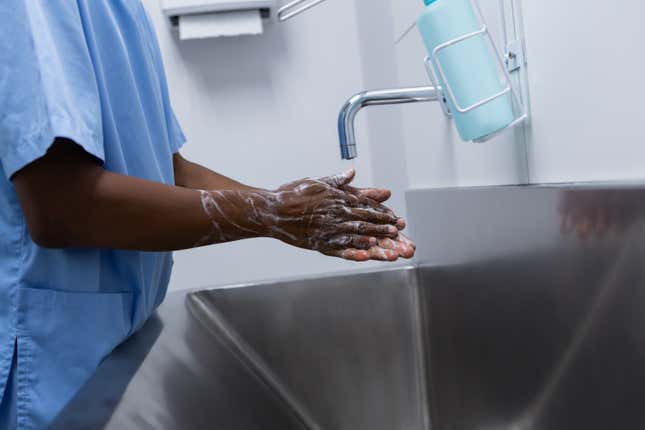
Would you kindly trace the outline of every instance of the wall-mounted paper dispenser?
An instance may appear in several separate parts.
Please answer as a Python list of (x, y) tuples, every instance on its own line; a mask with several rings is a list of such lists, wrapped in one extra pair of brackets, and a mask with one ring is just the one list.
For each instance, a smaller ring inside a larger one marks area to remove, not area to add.
[(173, 28), (177, 30), (181, 40), (226, 36), (232, 36), (252, 34), (260, 34), (264, 31), (262, 19), (270, 17), (273, 10), (276, 6), (276, 0), (163, 0), (162, 7), (165, 14), (170, 20)]

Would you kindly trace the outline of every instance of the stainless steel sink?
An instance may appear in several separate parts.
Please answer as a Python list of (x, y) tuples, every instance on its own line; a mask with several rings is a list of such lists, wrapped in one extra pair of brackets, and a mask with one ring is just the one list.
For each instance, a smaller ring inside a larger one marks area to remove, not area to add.
[(423, 370), (419, 360), (420, 356), (416, 298), (416, 278), (414, 268), (357, 275), (317, 279), (244, 288), (218, 289), (191, 294), (188, 298), (190, 306), (197, 318), (205, 323), (213, 333), (224, 333), (236, 353), (311, 429), (423, 429), (425, 405), (422, 392)]
[[(645, 263), (645, 186), (573, 188), (518, 187), (414, 192), (408, 208), (419, 246), (418, 267), (171, 294), (147, 326), (111, 355), (56, 421), (54, 429), (321, 430), (596, 430), (645, 429)], [(577, 217), (578, 232), (560, 228), (567, 212)], [(592, 225), (587, 218), (599, 220), (605, 212), (605, 225)]]

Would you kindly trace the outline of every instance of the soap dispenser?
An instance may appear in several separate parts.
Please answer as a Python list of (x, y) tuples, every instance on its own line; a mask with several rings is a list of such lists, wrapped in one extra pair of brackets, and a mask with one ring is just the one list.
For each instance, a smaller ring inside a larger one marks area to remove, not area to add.
[(471, 0), (425, 0), (426, 8), (417, 21), (417, 25), (430, 56), (430, 60), (438, 80), (437, 84), (441, 86), (461, 138), (466, 141), (475, 141), (480, 140), (509, 126), (514, 120), (514, 116), (511, 90), (501, 78), (500, 67), (487, 39), (488, 35)]

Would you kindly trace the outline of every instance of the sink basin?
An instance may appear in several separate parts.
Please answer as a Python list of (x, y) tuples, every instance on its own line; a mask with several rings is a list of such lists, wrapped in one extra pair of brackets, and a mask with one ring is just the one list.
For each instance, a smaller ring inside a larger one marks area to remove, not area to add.
[[(509, 430), (643, 428), (645, 417), (639, 404), (645, 393), (643, 356), (643, 297), (640, 265), (601, 264), (593, 251), (584, 259), (545, 256), (444, 267), (425, 267), (171, 294), (153, 319), (109, 357), (58, 418), (52, 429), (256, 430), (429, 430), (452, 430), (505, 429)], [(619, 267), (621, 276), (608, 280), (600, 275)]]
[[(520, 187), (414, 191), (409, 201), (417, 238), (419, 266), (380, 271), (170, 294), (151, 321), (103, 363), (98, 371), (57, 419), (53, 429), (256, 430), (429, 430), (466, 430), (547, 430), (645, 429), (642, 401), (645, 395), (645, 186), (629, 187), (566, 188)], [(564, 229), (562, 211), (569, 207), (573, 214), (606, 212), (612, 222), (590, 238)]]
[(418, 343), (415, 270), (407, 269), (341, 277), (318, 279), (244, 288), (218, 289), (191, 294), (188, 298), (189, 305), (199, 320), (204, 321), (213, 333), (224, 333), (236, 352), (291, 408), (311, 428), (347, 430), (364, 429), (424, 429), (423, 382)]

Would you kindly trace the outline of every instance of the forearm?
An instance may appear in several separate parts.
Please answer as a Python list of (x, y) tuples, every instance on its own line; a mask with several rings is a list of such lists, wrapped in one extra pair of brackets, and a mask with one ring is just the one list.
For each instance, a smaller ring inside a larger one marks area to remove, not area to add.
[[(213, 231), (212, 221), (203, 208), (201, 196), (198, 191), (156, 183), (126, 176), (105, 172), (96, 182), (90, 192), (92, 204), (78, 210), (73, 215), (68, 211), (61, 215), (67, 230), (65, 246), (74, 247), (108, 248), (149, 251), (168, 251), (192, 248), (196, 246), (209, 244), (215, 242), (205, 240)], [(246, 232), (228, 228), (226, 236), (228, 241), (252, 237)], [(240, 208), (239, 213), (229, 216), (244, 216), (244, 208)], [(220, 242), (226, 241), (221, 237)]]
[[(255, 235), (244, 229), (252, 209), (245, 200), (222, 213), (207, 214), (200, 191), (140, 179), (107, 171), (71, 144), (56, 144), (48, 155), (17, 174), (14, 180), (32, 238), (43, 246), (57, 248), (107, 248), (148, 251), (167, 251), (191, 248), (200, 245), (256, 237), (264, 232), (258, 227)], [(217, 237), (213, 236), (215, 222), (225, 234)]]

